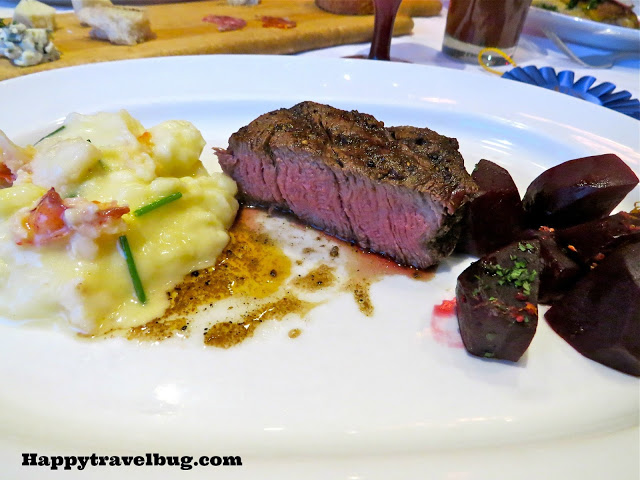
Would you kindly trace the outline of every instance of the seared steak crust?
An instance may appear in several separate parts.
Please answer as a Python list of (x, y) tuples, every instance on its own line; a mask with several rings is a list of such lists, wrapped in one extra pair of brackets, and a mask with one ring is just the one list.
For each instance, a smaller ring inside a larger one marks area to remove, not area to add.
[(457, 240), (461, 208), (477, 188), (466, 171), (456, 141), (428, 129), (409, 127), (385, 128), (383, 123), (371, 116), (354, 111), (349, 112), (311, 102), (303, 102), (289, 109), (282, 109), (264, 114), (231, 136), (227, 150), (217, 150), (221, 168), (239, 183), (240, 201), (249, 204), (267, 206), (291, 212), (309, 224), (368, 249), (387, 255), (400, 263), (422, 268), (428, 267), (451, 253)]

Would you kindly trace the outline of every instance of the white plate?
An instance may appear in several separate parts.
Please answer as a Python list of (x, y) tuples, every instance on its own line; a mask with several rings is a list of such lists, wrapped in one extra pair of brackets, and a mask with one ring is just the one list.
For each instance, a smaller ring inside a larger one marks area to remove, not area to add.
[[(224, 351), (181, 342), (140, 345), (127, 341), (81, 342), (57, 332), (0, 325), (0, 460), (4, 478), (44, 478), (42, 468), (20, 466), (22, 451), (43, 454), (89, 454), (242, 455), (243, 468), (195, 469), (191, 473), (220, 477), (233, 471), (233, 478), (431, 478), (498, 479), (637, 478), (639, 381), (581, 357), (542, 322), (526, 358), (516, 365), (481, 360), (436, 342), (430, 327), (432, 306), (454, 295), (455, 277), (469, 262), (456, 257), (445, 263), (428, 284), (394, 276), (372, 286), (375, 317), (362, 317), (350, 299), (344, 296), (312, 311), (301, 336), (293, 341), (285, 335), (296, 321), (278, 322), (237, 347)], [(189, 119), (199, 127), (210, 144), (225, 146), (229, 135), (261, 113), (308, 99), (371, 113), (388, 123), (427, 126), (458, 139), (469, 167), (484, 157), (508, 166), (521, 190), (542, 170), (569, 158), (604, 152), (615, 152), (640, 171), (638, 122), (621, 114), (554, 92), (485, 75), (423, 66), (368, 61), (248, 56), (201, 56), (163, 58), (98, 64), (56, 70), (1, 82), (2, 127), (9, 136), (23, 142), (33, 141), (71, 111), (90, 112), (127, 108), (147, 125), (171, 118)], [(91, 468), (78, 474), (100, 479), (130, 473), (142, 478), (172, 478), (173, 468)], [(627, 209), (639, 198), (638, 188), (622, 204)]]
[(528, 32), (536, 32), (540, 34), (546, 29), (555, 33), (563, 40), (592, 47), (613, 51), (640, 51), (640, 30), (610, 25), (546, 10), (539, 8), (531, 7), (527, 15), (525, 26)]

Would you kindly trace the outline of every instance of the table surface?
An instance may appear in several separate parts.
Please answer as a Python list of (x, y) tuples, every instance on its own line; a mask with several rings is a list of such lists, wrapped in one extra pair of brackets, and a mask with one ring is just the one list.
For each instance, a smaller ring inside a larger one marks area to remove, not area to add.
[[(518, 48), (513, 58), (518, 66), (534, 65), (538, 67), (551, 66), (558, 70), (573, 70), (578, 78), (587, 74), (596, 78), (598, 83), (606, 81), (615, 84), (618, 90), (627, 90), (637, 99), (640, 95), (640, 60), (636, 59), (622, 61), (609, 69), (596, 69), (584, 68), (567, 57), (547, 38), (525, 32), (521, 37)], [(391, 53), (392, 57), (420, 64), (436, 65), (453, 69), (485, 72), (488, 76), (495, 74), (486, 71), (479, 65), (467, 64), (444, 55), (441, 50), (441, 46), (444, 33), (446, 13), (446, 3), (440, 16), (425, 18), (414, 18), (414, 34), (393, 39)], [(328, 57), (342, 57), (368, 53), (369, 44), (354, 44), (306, 52), (297, 55)], [(0, 0), (0, 17), (10, 17), (18, 0)], [(606, 53), (587, 47), (569, 44), (578, 55), (598, 53)], [(71, 10), (64, 7), (56, 7), (61, 12)], [(503, 72), (513, 67), (500, 67)]]

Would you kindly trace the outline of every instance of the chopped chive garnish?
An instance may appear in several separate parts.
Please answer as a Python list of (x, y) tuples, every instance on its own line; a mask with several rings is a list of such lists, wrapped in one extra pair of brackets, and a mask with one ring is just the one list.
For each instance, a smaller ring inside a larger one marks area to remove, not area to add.
[(119, 237), (118, 241), (126, 261), (137, 298), (143, 305), (146, 301), (146, 297), (135, 263), (128, 241), (127, 237), (123, 235)]
[(47, 135), (46, 135), (36, 142), (34, 145), (39, 143), (43, 140), (52, 136), (58, 133), (64, 129), (66, 125), (62, 125), (62, 126), (53, 131)]
[(143, 206), (137, 209), (133, 212), (134, 216), (140, 216), (174, 201), (182, 197), (182, 192), (176, 192), (151, 203)]

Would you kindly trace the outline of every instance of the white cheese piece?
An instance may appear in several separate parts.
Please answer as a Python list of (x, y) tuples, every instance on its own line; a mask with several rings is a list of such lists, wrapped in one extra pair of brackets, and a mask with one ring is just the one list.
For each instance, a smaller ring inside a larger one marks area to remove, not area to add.
[(113, 6), (112, 2), (109, 0), (72, 0), (72, 5), (75, 13), (78, 14), (82, 9), (87, 7), (108, 6)]
[(52, 31), (56, 29), (56, 22), (55, 18), (56, 12), (54, 8), (37, 0), (21, 0), (15, 8), (13, 18), (13, 22), (23, 24), (29, 28), (43, 28)]
[(107, 40), (111, 43), (119, 45), (134, 45), (141, 43), (154, 37), (146, 10), (138, 8), (119, 6), (92, 6), (83, 8), (77, 13), (78, 19), (92, 27), (90, 37), (101, 40)]

